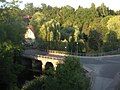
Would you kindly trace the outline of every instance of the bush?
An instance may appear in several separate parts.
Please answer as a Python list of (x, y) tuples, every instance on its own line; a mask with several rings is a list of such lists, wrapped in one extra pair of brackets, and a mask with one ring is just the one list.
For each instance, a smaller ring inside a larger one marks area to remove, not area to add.
[[(84, 72), (84, 68), (83, 70), (81, 63), (80, 65), (80, 61), (79, 58), (73, 57), (66, 57), (64, 60), (64, 64), (57, 65), (59, 66), (56, 68), (56, 76), (52, 78), (55, 79), (51, 81), (51, 83), (49, 81), (50, 84), (53, 82), (56, 82), (52, 85), (56, 87), (51, 90), (87, 90), (89, 86), (89, 80), (86, 76)], [(50, 88), (48, 86), (48, 89), (47, 90)], [(49, 86), (51, 87), (53, 86)]]
[(47, 72), (47, 75), (44, 75), (44, 78), (41, 79), (41, 78), (36, 79), (27, 83), (24, 85), (22, 90), (88, 90), (89, 88), (90, 81), (89, 80), (86, 76), (86, 75), (83, 68), (82, 69), (82, 64), (81, 66), (79, 58), (73, 57), (66, 57), (64, 60), (64, 64), (59, 64), (56, 69), (56, 70), (50, 68), (50, 72), (49, 70), (46, 71), (48, 71), (50, 75), (49, 76)]
[(18, 55), (15, 54), (18, 54), (14, 52), (15, 49), (12, 43), (10, 42), (2, 42), (4, 43), (0, 43), (0, 90), (18, 90), (17, 83), (17, 76), (22, 70), (23, 69), (22, 66), (16, 63), (14, 63), (15, 57), (17, 61), (18, 59)]
[(37, 78), (31, 81), (25, 83), (25, 84), (21, 90), (44, 90), (44, 80), (42, 76), (41, 78)]

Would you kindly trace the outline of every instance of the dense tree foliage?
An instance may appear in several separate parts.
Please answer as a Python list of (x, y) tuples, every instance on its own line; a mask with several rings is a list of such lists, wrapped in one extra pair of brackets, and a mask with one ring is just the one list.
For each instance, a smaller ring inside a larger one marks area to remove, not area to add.
[(102, 43), (102, 37), (101, 33), (97, 32), (99, 31), (94, 30), (92, 31), (90, 31), (89, 38), (88, 39), (89, 47), (94, 50), (96, 51), (97, 49), (98, 51)]
[(55, 71), (51, 68), (47, 69), (46, 73), (47, 73), (46, 75), (40, 78), (36, 78), (35, 80), (28, 82), (23, 86), (22, 90), (39, 90), (37, 89), (42, 90), (87, 90), (89, 87), (90, 81), (89, 83), (89, 78), (87, 77), (85, 71), (84, 73), (84, 69), (83, 69), (81, 64), (80, 63), (79, 58), (71, 57), (67, 57), (63, 60), (65, 61), (64, 64), (59, 64), (56, 69)]
[(17, 77), (19, 74), (23, 69), (22, 65), (15, 63), (15, 59), (17, 62), (19, 59), (19, 52), (20, 48), (19, 47), (15, 47), (13, 43), (9, 41), (9, 42), (0, 43), (0, 78), (1, 76), (0, 81), (0, 89), (3, 90), (14, 90), (18, 89), (17, 84), (18, 80), (17, 82)]
[(18, 90), (18, 86), (17, 86), (18, 84), (17, 77), (22, 70), (23, 69), (21, 65), (17, 63), (14, 62), (19, 61), (20, 51), (22, 50), (21, 46), (23, 39), (25, 30), (24, 30), (25, 28), (23, 19), (21, 15), (21, 11), (17, 6), (17, 2), (13, 0), (13, 2), (10, 2), (8, 3), (3, 0), (2, 0), (0, 9), (0, 89), (3, 90)]
[[(119, 11), (115, 12), (116, 11), (110, 10), (103, 2), (100, 6), (96, 7), (94, 3), (92, 3), (90, 8), (84, 8), (80, 6), (76, 10), (72, 7), (67, 5), (60, 8), (54, 7), (49, 6), (49, 5), (44, 4), (43, 3), (41, 8), (37, 8), (32, 6), (32, 4), (28, 5), (30, 9), (31, 6), (31, 10), (34, 10), (29, 14), (33, 16), (32, 17), (29, 24), (33, 25), (35, 29), (35, 34), (40, 44), (40, 48), (44, 48), (47, 47), (47, 49), (51, 49), (66, 50), (65, 48), (67, 45), (67, 50), (70, 52), (76, 52), (77, 50), (82, 53), (83, 51), (87, 53), (91, 52), (91, 48), (92, 50), (92, 51), (96, 52), (107, 51), (102, 49), (104, 49), (104, 45), (107, 41), (107, 34), (109, 34), (111, 30), (116, 32), (118, 41), (119, 41), (119, 15)], [(92, 34), (94, 35), (90, 35), (92, 31), (94, 31), (95, 30), (97, 34), (98, 31), (98, 35)], [(78, 49), (76, 43), (80, 42), (81, 41), (83, 42), (80, 44), (78, 44)], [(97, 42), (93, 43), (91, 42), (95, 41), (96, 38), (96, 41)], [(25, 8), (23, 11), (27, 10), (26, 9), (26, 6)], [(90, 37), (94, 37), (94, 39), (93, 41), (93, 38)], [(90, 46), (90, 43), (92, 43), (92, 44)], [(59, 47), (57, 47), (58, 45), (59, 43)], [(63, 41), (68, 40), (65, 42)], [(51, 43), (52, 44), (52, 48), (51, 45)], [(74, 48), (74, 50), (71, 49)], [(99, 40), (97, 40), (98, 39), (99, 37)], [(52, 43), (57, 43), (55, 44)], [(63, 48), (58, 48), (61, 47)], [(41, 44), (42, 42), (42, 46)]]
[(119, 39), (120, 37), (120, 16), (116, 16), (112, 17), (108, 20), (107, 25), (108, 29), (116, 32)]

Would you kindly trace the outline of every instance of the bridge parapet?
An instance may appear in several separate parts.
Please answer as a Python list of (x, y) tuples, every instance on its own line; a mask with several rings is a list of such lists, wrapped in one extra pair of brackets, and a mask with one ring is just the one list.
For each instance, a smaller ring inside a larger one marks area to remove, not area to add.
[(43, 55), (33, 55), (27, 54), (23, 54), (24, 57), (32, 58), (38, 60), (42, 62), (42, 69), (45, 69), (45, 66), (47, 62), (51, 62), (53, 65), (56, 70), (57, 65), (61, 63), (64, 63), (63, 58), (65, 57), (54, 57)]
[(120, 49), (116, 50), (107, 52), (95, 53), (69, 53), (64, 51), (50, 50), (49, 49), (49, 54), (59, 55), (63, 56), (70, 55), (80, 56), (84, 56), (95, 57), (102, 56), (115, 55), (120, 54)]
[(37, 55), (38, 57), (50, 59), (55, 60), (63, 60), (63, 58), (59, 57), (54, 57), (41, 55)]

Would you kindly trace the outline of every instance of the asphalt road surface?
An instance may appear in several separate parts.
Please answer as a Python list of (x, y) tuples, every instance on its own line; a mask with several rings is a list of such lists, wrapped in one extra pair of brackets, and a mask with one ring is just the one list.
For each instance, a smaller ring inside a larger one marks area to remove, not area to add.
[[(104, 57), (106, 56), (102, 57), (93, 57), (95, 58), (87, 57), (89, 58), (85, 57), (81, 57), (80, 60), (83, 65), (88, 68), (92, 70), (93, 71), (91, 75), (92, 75), (93, 79), (93, 81), (92, 90), (117, 90), (114, 88), (116, 88), (118, 83), (120, 80), (117, 75), (117, 72), (118, 74), (120, 71), (120, 57), (119, 55), (117, 56), (110, 56)], [(116, 75), (117, 76), (117, 80), (116, 77)]]

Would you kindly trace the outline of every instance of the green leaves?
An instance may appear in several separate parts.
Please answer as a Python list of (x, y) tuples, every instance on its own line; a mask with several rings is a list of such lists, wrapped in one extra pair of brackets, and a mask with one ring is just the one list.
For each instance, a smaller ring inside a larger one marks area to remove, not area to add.
[(120, 16), (113, 16), (115, 17), (111, 17), (108, 21), (107, 24), (107, 28), (110, 30), (115, 31), (117, 34), (118, 38), (120, 38)]
[(86, 90), (89, 86), (89, 81), (85, 75), (84, 70), (82, 67), (82, 65), (80, 63), (79, 58), (73, 57), (66, 57), (64, 60), (64, 64), (60, 65), (56, 68), (56, 74), (57, 82), (60, 87), (56, 89), (62, 90), (60, 89), (64, 90), (68, 89), (69, 90), (81, 90), (79, 89), (84, 90)]
[(98, 48), (100, 48), (102, 43), (101, 44), (102, 40), (102, 34), (96, 30), (92, 30), (91, 32), (90, 30), (89, 39), (88, 37), (89, 46), (90, 48), (96, 51), (100, 49)]
[(44, 90), (44, 77), (40, 77), (42, 78), (37, 78), (29, 82), (26, 82), (22, 89), (20, 90)]
[(103, 49), (104, 47), (104, 51), (108, 51), (117, 50), (118, 47), (119, 49), (119, 44), (117, 36), (117, 33), (115, 31), (110, 31), (107, 35), (106, 37), (106, 41), (103, 46), (104, 46)]
[(101, 6), (98, 7), (97, 10), (100, 17), (104, 17), (108, 15), (109, 13), (109, 8), (104, 5), (106, 4), (102, 3)]
[(88, 90), (89, 88), (90, 82), (88, 78), (89, 77), (86, 77), (84, 70), (81, 64), (80, 65), (80, 61), (79, 58), (73, 57), (67, 57), (64, 59), (64, 63), (63, 64), (59, 64), (56, 69), (54, 72), (54, 70), (50, 68), (50, 72), (48, 69), (46, 72), (48, 71), (47, 75), (43, 76), (39, 78), (37, 78), (27, 83), (23, 86), (22, 90)]
[(2, 32), (2, 35), (0, 36), (2, 41), (4, 41), (9, 40), (13, 42), (18, 43), (22, 41), (24, 37), (24, 31), (25, 33), (24, 27), (25, 29), (24, 23), (22, 17), (21, 15), (20, 17), (21, 10), (15, 7), (11, 9), (10, 8), (6, 8), (2, 10), (0, 16), (1, 19), (0, 24), (0, 28), (1, 26), (0, 32)]
[[(14, 44), (10, 41), (6, 41), (8, 42), (4, 42), (0, 43), (0, 78), (1, 76), (0, 81), (0, 88), (6, 90), (14, 90), (17, 86), (17, 76), (20, 72), (21, 70), (22, 72), (22, 68), (21, 65), (20, 65), (13, 63), (15, 59), (15, 57), (14, 59), (15, 55), (17, 56), (16, 59), (17, 61), (18, 59), (17, 53), (13, 52), (16, 50), (14, 49), (17, 49), (15, 45), (14, 47)], [(4, 86), (5, 84), (5, 88)]]

